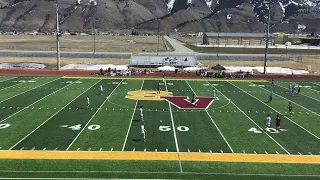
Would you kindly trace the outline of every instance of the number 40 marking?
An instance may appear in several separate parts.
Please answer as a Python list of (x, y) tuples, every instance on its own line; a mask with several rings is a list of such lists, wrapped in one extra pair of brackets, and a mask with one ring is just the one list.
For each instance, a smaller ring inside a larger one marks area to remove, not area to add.
[[(89, 127), (88, 125), (88, 130), (96, 130), (100, 129), (100, 125), (90, 125)], [(81, 124), (77, 124), (77, 125), (67, 127), (70, 128), (72, 130), (80, 130), (81, 128)]]

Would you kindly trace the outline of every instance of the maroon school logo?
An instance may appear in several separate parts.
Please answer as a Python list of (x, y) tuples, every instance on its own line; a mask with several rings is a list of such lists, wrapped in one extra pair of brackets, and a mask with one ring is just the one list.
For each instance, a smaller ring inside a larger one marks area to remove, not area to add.
[(160, 101), (165, 100), (172, 104), (173, 105), (181, 109), (207, 109), (215, 99), (216, 98), (206, 97), (195, 97), (193, 102), (186, 96), (174, 96), (173, 97), (172, 92), (160, 91), (160, 93), (157, 93), (157, 91), (146, 91), (143, 90), (139, 91), (132, 91), (128, 92), (126, 98), (137, 100), (149, 100)]

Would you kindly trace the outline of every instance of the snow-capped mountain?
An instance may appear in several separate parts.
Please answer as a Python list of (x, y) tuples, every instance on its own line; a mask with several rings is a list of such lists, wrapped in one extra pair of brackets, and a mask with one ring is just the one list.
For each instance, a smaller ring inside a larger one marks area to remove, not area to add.
[[(271, 17), (271, 31), (300, 32), (320, 31), (319, 17), (320, 9), (320, 0), (59, 0), (59, 21), (61, 29), (67, 31), (90, 31), (94, 28), (102, 31), (125, 30), (136, 29), (142, 31), (156, 31), (159, 24), (161, 31), (167, 32), (177, 29), (180, 31), (204, 31), (261, 32), (265, 31), (269, 10)], [(53, 31), (55, 26), (55, 0), (0, 0), (0, 31), (7, 31), (11, 30), (24, 31)]]

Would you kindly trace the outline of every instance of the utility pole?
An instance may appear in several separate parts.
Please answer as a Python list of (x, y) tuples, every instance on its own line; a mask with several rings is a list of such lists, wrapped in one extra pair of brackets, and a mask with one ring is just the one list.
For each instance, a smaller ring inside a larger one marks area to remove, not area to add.
[(59, 29), (59, 11), (58, 0), (56, 0), (56, 41), (57, 57), (57, 70), (60, 70), (60, 56), (59, 37), (60, 36)]
[(271, 17), (270, 13), (271, 15), (270, 10), (270, 2), (268, 2), (268, 14), (267, 29), (266, 41), (265, 50), (264, 65), (264, 74), (266, 74), (267, 59), (268, 55), (268, 49), (270, 37), (270, 17)]
[(93, 58), (95, 58), (96, 47), (95, 43), (96, 39), (96, 33), (95, 26), (95, 22), (93, 22), (93, 26), (94, 40), (94, 45), (93, 50), (94, 50), (93, 54)]
[(160, 31), (159, 33), (160, 29), (160, 22), (158, 19), (158, 32), (157, 30), (158, 38), (157, 51), (157, 56), (159, 52), (159, 46), (160, 36), (159, 38), (160, 34), (159, 36)]

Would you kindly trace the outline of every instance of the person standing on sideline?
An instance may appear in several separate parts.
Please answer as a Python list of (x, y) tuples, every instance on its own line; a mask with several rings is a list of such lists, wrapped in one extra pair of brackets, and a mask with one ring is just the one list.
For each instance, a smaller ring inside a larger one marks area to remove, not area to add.
[(265, 121), (266, 128), (265, 131), (268, 132), (269, 132), (269, 130), (271, 119), (268, 113), (266, 120)]
[(162, 80), (164, 84), (165, 81), (165, 72), (163, 72), (163, 75)]

